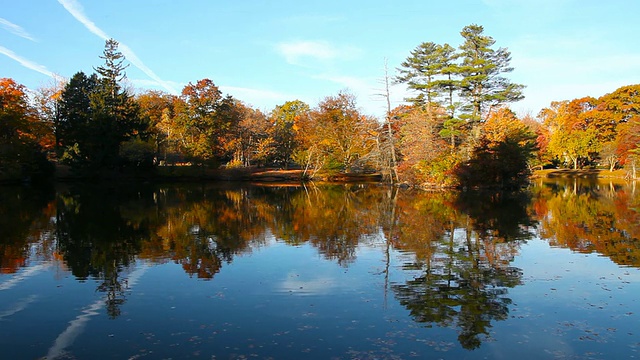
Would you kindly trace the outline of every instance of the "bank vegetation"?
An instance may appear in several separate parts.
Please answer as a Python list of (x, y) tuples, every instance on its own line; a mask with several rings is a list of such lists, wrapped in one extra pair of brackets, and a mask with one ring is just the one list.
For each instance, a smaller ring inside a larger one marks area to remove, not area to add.
[[(313, 105), (295, 99), (285, 102), (266, 113), (222, 92), (212, 80), (204, 78), (187, 84), (177, 96), (154, 90), (133, 91), (126, 86), (126, 61), (113, 38), (107, 41), (101, 58), (104, 62), (91, 74), (78, 72), (66, 80), (31, 90), (9, 78), (0, 79), (0, 181), (29, 181), (54, 178), (69, 179), (140, 177), (174, 180), (195, 179), (271, 181), (300, 181), (315, 179), (346, 181), (367, 180), (426, 187), (484, 187), (518, 188), (527, 182), (533, 171), (547, 169), (549, 176), (570, 174), (569, 169), (586, 174), (594, 172), (631, 179), (639, 178), (636, 169), (640, 153), (640, 85), (627, 85), (598, 98), (591, 97), (553, 102), (536, 115), (516, 115), (508, 105), (522, 99), (524, 86), (509, 81), (511, 53), (497, 46), (480, 25), (469, 25), (462, 29), (458, 46), (425, 42), (413, 49), (393, 74), (384, 73), (386, 113), (383, 119), (364, 114), (358, 106), (356, 95), (346, 91), (330, 95)], [(405, 85), (414, 94), (402, 105), (392, 108), (389, 88), (396, 83)]]

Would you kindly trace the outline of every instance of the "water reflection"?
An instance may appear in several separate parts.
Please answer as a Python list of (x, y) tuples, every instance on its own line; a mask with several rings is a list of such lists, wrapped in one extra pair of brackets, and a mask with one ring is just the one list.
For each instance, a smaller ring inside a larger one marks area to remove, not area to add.
[(50, 223), (50, 219), (55, 213), (55, 206), (53, 202), (55, 194), (52, 188), (0, 187), (0, 273), (9, 274), (15, 273), (19, 268), (28, 266), (33, 262), (51, 261), (55, 254), (52, 248), (53, 240), (50, 235), (53, 228)]
[(480, 346), (483, 336), (488, 336), (492, 321), (507, 319), (511, 302), (507, 289), (520, 284), (522, 275), (521, 270), (509, 265), (518, 251), (519, 241), (525, 240), (531, 236), (531, 232), (527, 230), (533, 223), (527, 211), (528, 197), (522, 194), (494, 193), (467, 193), (459, 195), (440, 193), (422, 197), (420, 202), (413, 205), (414, 212), (402, 213), (398, 221), (400, 230), (395, 242), (396, 246), (416, 254), (416, 263), (406, 266), (418, 271), (418, 275), (405, 283), (394, 285), (393, 289), (401, 304), (408, 308), (416, 322), (458, 329), (458, 341), (465, 349), (474, 349)]
[(634, 186), (612, 182), (599, 182), (583, 179), (563, 179), (555, 181), (540, 181), (535, 188), (537, 192), (535, 206), (536, 216), (541, 220), (540, 236), (548, 240), (551, 245), (569, 248), (575, 251), (586, 253), (595, 252), (608, 257), (618, 265), (640, 267), (640, 194)]
[[(567, 247), (575, 251), (599, 253), (622, 265), (640, 266), (640, 198), (633, 188), (620, 185), (558, 180), (553, 182), (540, 182), (524, 193), (421, 192), (374, 185), (280, 186), (263, 187), (220, 185), (191, 185), (169, 186), (146, 184), (122, 186), (67, 186), (56, 189), (0, 188), (0, 263), (2, 273), (21, 273), (0, 282), (0, 290), (8, 289), (32, 274), (51, 266), (70, 272), (79, 281), (96, 281), (96, 291), (104, 295), (77, 318), (70, 335), (101, 307), (112, 320), (120, 316), (140, 263), (148, 264), (172, 262), (180, 266), (188, 277), (211, 280), (237, 257), (268, 245), (272, 239), (291, 246), (310, 245), (324, 258), (347, 268), (357, 261), (359, 247), (382, 234), (386, 245), (385, 286), (418, 324), (456, 329), (461, 347), (475, 350), (490, 334), (490, 327), (508, 317), (511, 304), (508, 290), (522, 284), (522, 271), (511, 264), (524, 241), (539, 236), (555, 246)], [(402, 281), (391, 280), (390, 250), (403, 252), (405, 261), (400, 270), (406, 273)], [(323, 278), (304, 283), (292, 273), (280, 291), (304, 287), (310, 291), (327, 283)], [(18, 312), (35, 300), (25, 296), (5, 313)], [(56, 351), (64, 348), (69, 341), (66, 336), (61, 338)]]

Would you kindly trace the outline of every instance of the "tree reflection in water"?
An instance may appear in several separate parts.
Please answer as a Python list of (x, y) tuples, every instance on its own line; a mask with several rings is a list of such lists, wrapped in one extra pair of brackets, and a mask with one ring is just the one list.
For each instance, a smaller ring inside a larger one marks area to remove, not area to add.
[(148, 227), (142, 227), (122, 215), (122, 206), (131, 200), (131, 196), (138, 197), (140, 193), (132, 192), (114, 187), (81, 186), (58, 193), (56, 219), (56, 238), (59, 252), (74, 276), (82, 281), (91, 278), (101, 281), (96, 290), (105, 294), (106, 309), (110, 318), (117, 318), (120, 314), (120, 308), (125, 301), (126, 282), (122, 280), (121, 272), (135, 262), (136, 255), (140, 250), (143, 239), (147, 238), (149, 231)]
[(600, 182), (590, 179), (559, 179), (553, 180), (540, 180), (536, 187), (537, 193), (535, 199), (536, 217), (541, 220), (540, 233), (541, 238), (548, 240), (551, 245), (569, 248), (574, 251), (585, 253), (596, 252), (608, 257), (618, 265), (639, 267), (640, 263), (640, 206), (640, 189), (636, 188), (635, 182), (628, 186), (624, 183)]
[(407, 308), (414, 320), (427, 326), (456, 328), (462, 347), (476, 349), (490, 333), (491, 323), (508, 318), (510, 302), (508, 291), (522, 282), (522, 272), (510, 265), (523, 241), (536, 236), (546, 239), (552, 244), (584, 252), (597, 251), (621, 265), (640, 266), (639, 221), (640, 197), (633, 187), (572, 182), (538, 183), (527, 193), (425, 192), (362, 184), (282, 186), (189, 185), (161, 186), (152, 184), (73, 186), (58, 190), (55, 199), (52, 191), (2, 191), (0, 257), (3, 272), (15, 272), (37, 257), (45, 263), (63, 260), (63, 266), (81, 281), (97, 280), (97, 291), (103, 293), (108, 316), (117, 318), (126, 301), (127, 277), (135, 261), (179, 264), (189, 277), (210, 280), (237, 256), (276, 241), (291, 245), (310, 244), (326, 259), (348, 268), (356, 259), (358, 247), (383, 233), (386, 244), (386, 282), (394, 269), (390, 264), (390, 252), (397, 249), (413, 259), (402, 267), (406, 281), (388, 284), (399, 302)]
[[(520, 269), (508, 266), (518, 251), (519, 243), (533, 235), (527, 230), (532, 224), (527, 212), (528, 197), (501, 193), (490, 194), (476, 193), (470, 194), (436, 193), (422, 196), (418, 207), (412, 206), (417, 211), (409, 213), (403, 212), (397, 221), (400, 229), (393, 241), (397, 247), (416, 254), (416, 262), (404, 266), (421, 274), (403, 284), (391, 286), (400, 303), (406, 307), (417, 322), (458, 329), (460, 345), (469, 350), (479, 347), (482, 341), (481, 336), (488, 336), (492, 321), (503, 320), (508, 317), (510, 300), (507, 289), (520, 284), (522, 275)], [(431, 229), (426, 232), (419, 229)]]

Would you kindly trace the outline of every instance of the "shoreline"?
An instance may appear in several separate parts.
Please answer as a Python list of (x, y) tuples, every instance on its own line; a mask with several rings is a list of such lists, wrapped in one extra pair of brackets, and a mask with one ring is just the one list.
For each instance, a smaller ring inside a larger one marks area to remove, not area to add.
[[(225, 169), (213, 169), (204, 167), (186, 166), (160, 166), (146, 171), (137, 169), (129, 170), (125, 169), (106, 173), (89, 175), (80, 175), (73, 172), (68, 166), (58, 165), (53, 173), (45, 178), (27, 179), (3, 179), (0, 183), (4, 185), (32, 183), (53, 181), (62, 183), (94, 181), (155, 181), (186, 182), (215, 181), (227, 182), (232, 181), (270, 184), (281, 183), (285, 184), (302, 183), (310, 181), (323, 182), (348, 183), (364, 182), (373, 183), (382, 183), (383, 176), (380, 172), (366, 173), (348, 173), (321, 171), (312, 177), (300, 169), (260, 168), (256, 167)], [(531, 172), (530, 179), (576, 178), (587, 179), (608, 179), (631, 180), (627, 170), (621, 169), (612, 171), (600, 169), (544, 169)], [(401, 183), (397, 186), (412, 186), (409, 184)]]
[(531, 173), (530, 178), (534, 179), (539, 178), (580, 178), (603, 179), (616, 179), (631, 180), (627, 169), (620, 169), (612, 171), (600, 169), (580, 169), (576, 170), (572, 169), (545, 169), (543, 170), (536, 170)]

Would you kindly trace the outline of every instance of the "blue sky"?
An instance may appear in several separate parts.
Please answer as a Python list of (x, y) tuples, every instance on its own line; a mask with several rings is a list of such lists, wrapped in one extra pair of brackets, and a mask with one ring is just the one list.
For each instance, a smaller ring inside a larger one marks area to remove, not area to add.
[[(524, 100), (510, 106), (520, 114), (530, 113), (535, 115), (552, 101), (603, 95), (625, 85), (640, 83), (640, 0), (469, 0), (341, 1), (167, 0), (0, 0), (0, 77), (9, 77), (31, 89), (52, 84), (52, 76), (70, 77), (79, 70), (90, 74), (100, 64), (105, 38), (115, 38), (131, 65), (127, 70), (128, 81), (135, 89), (156, 89), (178, 94), (187, 83), (208, 77), (224, 92), (266, 112), (288, 100), (300, 99), (314, 106), (325, 97), (346, 89), (357, 96), (358, 104), (365, 113), (381, 117), (386, 105), (380, 97), (385, 60), (392, 76), (411, 50), (423, 42), (448, 43), (456, 48), (461, 43), (460, 30), (468, 24), (480, 24), (496, 41), (496, 47), (506, 47), (511, 51), (514, 70), (508, 77), (514, 82), (526, 85)], [(393, 86), (392, 91), (393, 106), (398, 105), (407, 94), (402, 86)]]

